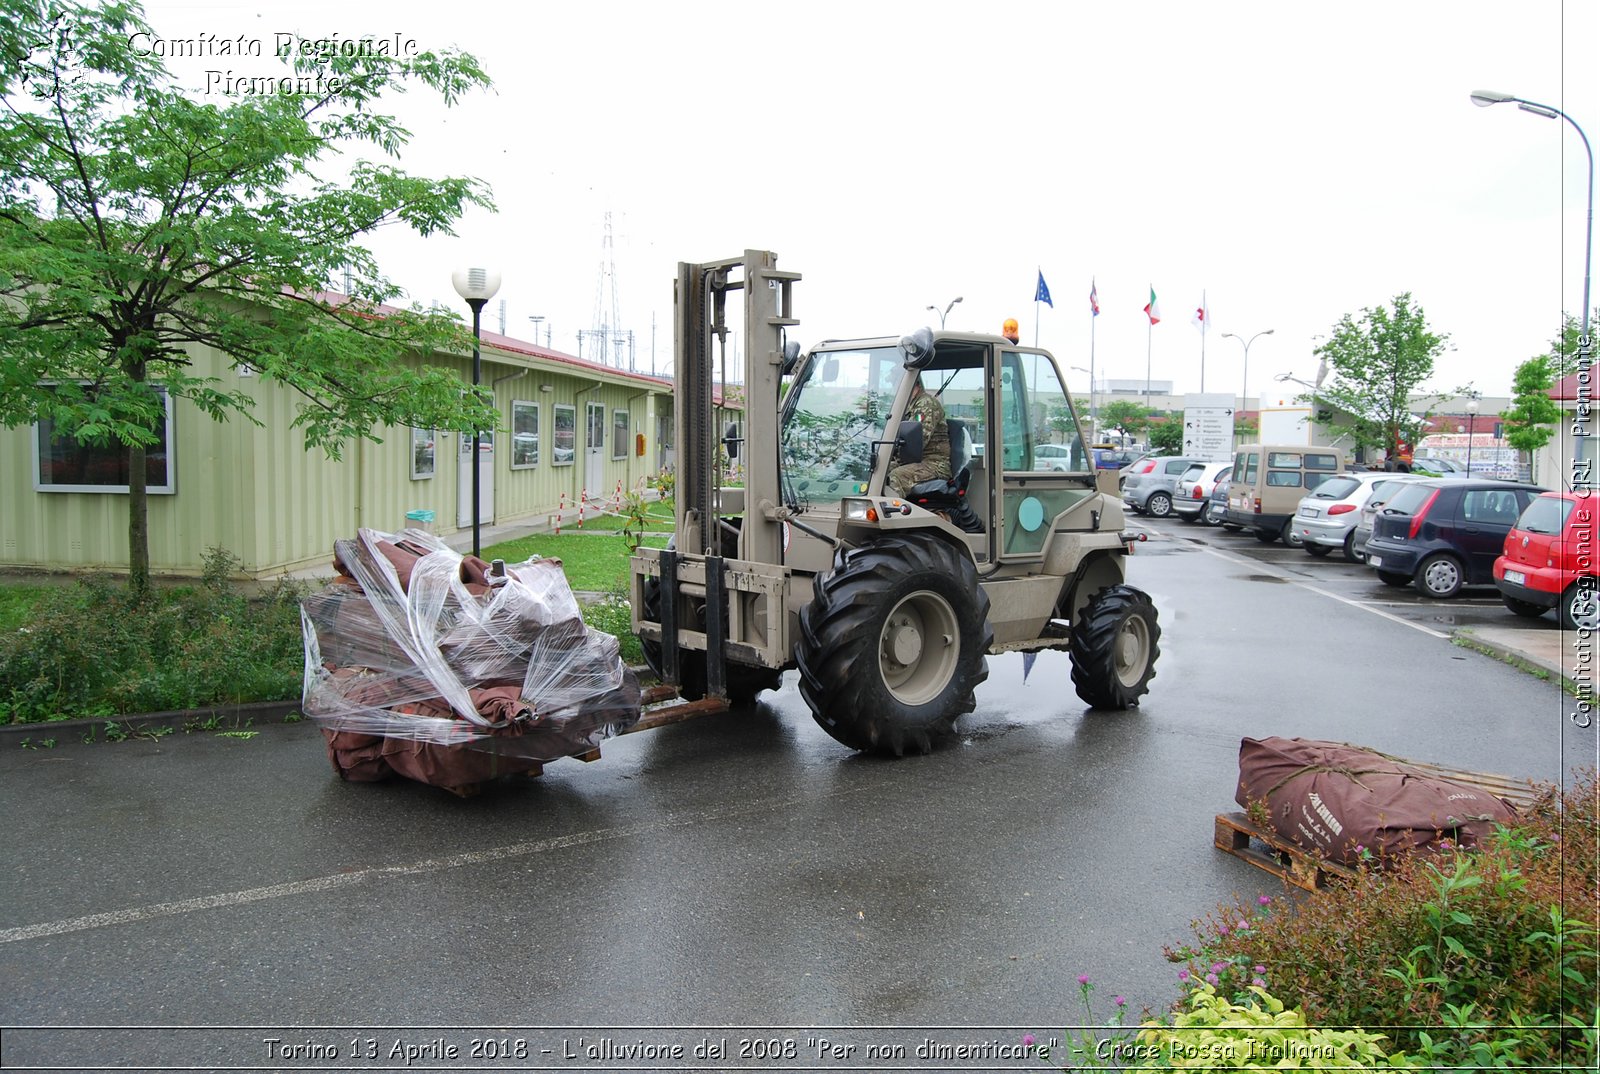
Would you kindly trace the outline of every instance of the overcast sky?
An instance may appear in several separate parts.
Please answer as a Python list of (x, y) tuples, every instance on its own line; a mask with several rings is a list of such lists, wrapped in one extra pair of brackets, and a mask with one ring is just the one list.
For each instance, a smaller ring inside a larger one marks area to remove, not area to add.
[[(1205, 339), (1204, 390), (1239, 393), (1245, 373), (1239, 339), (1273, 328), (1249, 348), (1248, 389), (1267, 391), (1275, 374), (1315, 375), (1314, 342), (1343, 316), (1410, 290), (1449, 343), (1433, 383), (1505, 395), (1515, 364), (1543, 349), (1581, 302), (1588, 161), (1572, 126), (1503, 106), (1473, 108), (1468, 92), (1482, 87), (1557, 106), (1600, 138), (1600, 5), (1591, 0), (1287, 3), (938, 2), (672, 3), (277, 3), (154, 1), (146, 9), (156, 31), (171, 39), (207, 34), (313, 37), (399, 34), (426, 49), (460, 46), (481, 58), (497, 87), (447, 111), (416, 91), (390, 103), (416, 134), (401, 164), (418, 175), (472, 174), (490, 182), (499, 211), (467, 216), (456, 237), (421, 240), (395, 230), (374, 240), (387, 272), (417, 301), (457, 304), (449, 269), (477, 263), (501, 270), (510, 334), (531, 337), (530, 315), (544, 315), (556, 348), (575, 352), (577, 329), (615, 323), (635, 333), (639, 366), (668, 363), (674, 266), (764, 247), (805, 277), (795, 290), (800, 342), (906, 332), (959, 295), (949, 326), (993, 332), (1011, 315), (1066, 365), (1089, 367), (1092, 341), (1097, 376), (1142, 381), (1147, 372), (1185, 392), (1202, 389), (1202, 336), (1189, 322), (1204, 295), (1216, 326)], [(198, 90), (204, 67), (272, 77), (272, 58), (214, 58), (172, 64)], [(1143, 310), (1153, 286), (1164, 319), (1151, 330)], [(605, 214), (614, 231), (615, 276), (606, 275)], [(1033, 302), (1041, 270), (1055, 305)], [(1090, 281), (1097, 283), (1101, 314), (1090, 325)]]

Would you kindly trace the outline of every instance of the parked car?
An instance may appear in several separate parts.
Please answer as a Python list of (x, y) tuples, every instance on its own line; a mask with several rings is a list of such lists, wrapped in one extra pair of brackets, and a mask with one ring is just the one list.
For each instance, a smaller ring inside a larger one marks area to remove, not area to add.
[(1123, 486), (1131, 475), (1148, 473), (1156, 464), (1158, 457), (1148, 452), (1136, 452), (1133, 458), (1119, 469), (1119, 487)]
[(1373, 487), (1365, 504), (1359, 511), (1360, 517), (1354, 528), (1352, 547), (1354, 552), (1364, 560), (1367, 542), (1371, 536), (1373, 521), (1377, 511), (1404, 484), (1427, 479), (1425, 475), (1419, 475), (1379, 472), (1380, 480)]
[(1374, 487), (1391, 475), (1365, 471), (1356, 473), (1341, 473), (1327, 479), (1300, 500), (1293, 521), (1295, 532), (1308, 553), (1321, 558), (1338, 548), (1349, 562), (1360, 562), (1363, 554), (1355, 549), (1355, 530), (1362, 511)]
[(1104, 447), (1091, 448), (1096, 469), (1120, 469), (1132, 463), (1139, 457), (1139, 453), (1127, 449)]
[(1173, 513), (1183, 521), (1195, 522), (1203, 519), (1213, 491), (1219, 478), (1225, 478), (1231, 471), (1232, 462), (1193, 463), (1180, 477), (1172, 504)]
[(1037, 444), (1034, 449), (1032, 469), (1042, 471), (1065, 472), (1069, 471), (1078, 472), (1082, 470), (1082, 448), (1077, 444)]
[(1300, 499), (1342, 469), (1338, 450), (1320, 446), (1246, 444), (1237, 449), (1230, 486), (1227, 521), (1253, 531), (1261, 542), (1270, 543), (1281, 539), (1290, 546), (1298, 546), (1301, 541), (1292, 521)]
[(1403, 485), (1375, 515), (1373, 533), (1366, 546), (1367, 561), (1386, 585), (1401, 587), (1414, 583), (1423, 594), (1438, 599), (1454, 597), (1464, 586), (1494, 584), (1494, 566), (1507, 537), (1528, 504), (1545, 489), (1522, 483), (1465, 477), (1448, 479), (1431, 478)]
[(1469, 475), (1466, 465), (1454, 460), (1439, 457), (1423, 456), (1412, 458), (1411, 465), (1411, 473), (1439, 477), (1464, 477)]
[(1521, 617), (1537, 617), (1554, 607), (1564, 629), (1600, 629), (1600, 558), (1595, 555), (1597, 495), (1588, 490), (1579, 492), (1549, 492), (1537, 497), (1527, 506), (1505, 539), (1503, 551), (1493, 565), (1494, 580), (1508, 609)]
[(1179, 480), (1192, 464), (1206, 460), (1185, 456), (1167, 456), (1155, 458), (1150, 468), (1141, 472), (1137, 471), (1127, 477), (1122, 486), (1123, 501), (1125, 506), (1137, 512), (1161, 519), (1170, 515)]
[(1207, 505), (1202, 519), (1208, 526), (1228, 526), (1226, 519), (1229, 492), (1231, 481), (1231, 466), (1227, 476), (1219, 477), (1207, 501)]

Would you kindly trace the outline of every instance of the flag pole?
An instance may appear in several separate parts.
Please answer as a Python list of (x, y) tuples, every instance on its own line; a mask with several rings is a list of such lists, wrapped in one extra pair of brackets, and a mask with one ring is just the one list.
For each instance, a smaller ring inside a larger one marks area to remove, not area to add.
[(1151, 355), (1153, 340), (1153, 321), (1147, 317), (1147, 371), (1145, 387), (1145, 408), (1147, 415), (1150, 408), (1151, 380)]
[(1090, 415), (1091, 437), (1096, 442), (1100, 442), (1096, 403), (1095, 352), (1095, 322), (1097, 318), (1092, 312), (1091, 317), (1091, 341), (1090, 364), (1089, 370), (1091, 379), (1090, 388)]
[(1039, 321), (1040, 317), (1039, 310), (1039, 299), (1036, 293), (1035, 304), (1036, 321), (1035, 332), (1035, 347), (1037, 348), (1039, 344)]

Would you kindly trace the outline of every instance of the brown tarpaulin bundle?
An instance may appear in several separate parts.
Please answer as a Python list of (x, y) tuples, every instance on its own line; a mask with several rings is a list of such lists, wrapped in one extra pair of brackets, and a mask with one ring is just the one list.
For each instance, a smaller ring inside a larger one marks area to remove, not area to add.
[(1453, 847), (1475, 848), (1492, 834), (1496, 825), (1513, 825), (1518, 818), (1513, 807), (1484, 790), (1428, 774), (1375, 750), (1332, 741), (1274, 737), (1258, 740), (1246, 737), (1241, 742), (1236, 802), (1248, 809), (1252, 802), (1264, 802), (1269, 810), (1271, 827), (1278, 835), (1333, 861), (1353, 864), (1361, 860), (1363, 849), (1380, 861), (1419, 851), (1438, 851), (1447, 839)]
[(362, 529), (355, 540), (335, 544), (336, 580), (301, 606), (306, 658), (303, 708), (323, 728), (333, 766), (345, 780), (370, 781), (397, 774), (466, 794), (490, 778), (536, 770), (545, 762), (590, 751), (601, 740), (634, 724), (640, 715), (638, 681), (622, 663), (615, 638), (586, 627), (557, 560), (529, 560), (495, 577), (484, 560), (454, 552), (427, 532), (411, 531), (397, 537)]

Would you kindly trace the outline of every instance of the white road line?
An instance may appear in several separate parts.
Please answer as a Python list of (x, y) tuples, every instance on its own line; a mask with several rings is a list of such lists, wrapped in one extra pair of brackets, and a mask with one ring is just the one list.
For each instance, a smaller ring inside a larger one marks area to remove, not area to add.
[(1264, 562), (1243, 557), (1238, 554), (1217, 549), (1209, 545), (1196, 543), (1195, 548), (1241, 566), (1245, 566), (1262, 573), (1268, 573), (1285, 582), (1397, 623), (1410, 627), (1438, 639), (1449, 640), (1451, 635), (1411, 621), (1366, 603), (1354, 600), (1326, 590), (1298, 579)]
[[(793, 806), (809, 800), (812, 796), (795, 796), (708, 810), (634, 825), (597, 829), (548, 839), (519, 843), (398, 865), (374, 867), (300, 881), (205, 896), (0, 930), (0, 945), (115, 925), (137, 923), (167, 916), (242, 905), (254, 902), (330, 891), (369, 881), (423, 874), (529, 856), (727, 818)], [(836, 798), (872, 789), (867, 786), (830, 793), (829, 797)]]

